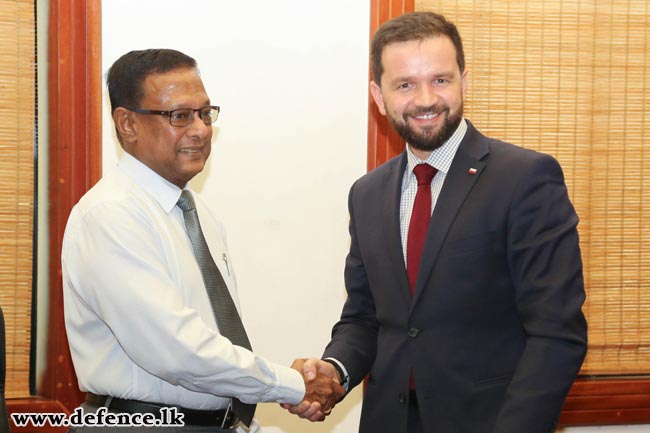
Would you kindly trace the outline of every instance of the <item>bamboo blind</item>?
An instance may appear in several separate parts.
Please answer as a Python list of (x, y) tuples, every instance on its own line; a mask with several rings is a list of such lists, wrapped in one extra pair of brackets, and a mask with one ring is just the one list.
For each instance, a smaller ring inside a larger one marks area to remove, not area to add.
[(34, 152), (35, 130), (35, 2), (31, 0), (0, 0), (0, 140), (0, 305), (4, 312), (6, 323), (7, 370), (6, 375), (6, 394), (8, 398), (29, 396), (29, 374), (31, 327), (33, 221), (34, 209)]
[(416, 0), (415, 9), (439, 12), (456, 23), (463, 38), (470, 77), (466, 116), (488, 135), (554, 155), (563, 167), (571, 197), (581, 220), (579, 228), (587, 294), (584, 310), (589, 321), (589, 350), (581, 374), (617, 375), (650, 373), (650, 161), (650, 125), (649, 105), (650, 95), (650, 3), (646, 0)]

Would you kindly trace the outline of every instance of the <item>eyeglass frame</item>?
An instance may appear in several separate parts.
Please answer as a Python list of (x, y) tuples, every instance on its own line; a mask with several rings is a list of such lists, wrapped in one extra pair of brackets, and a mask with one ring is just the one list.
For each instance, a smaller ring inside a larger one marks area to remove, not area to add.
[[(159, 115), (167, 117), (171, 126), (179, 127), (183, 127), (187, 126), (191, 124), (193, 120), (195, 112), (199, 112), (199, 118), (203, 119), (200, 114), (201, 111), (209, 108), (212, 110), (216, 110), (217, 116), (211, 122), (207, 123), (204, 121), (202, 122), (206, 125), (210, 125), (216, 122), (219, 116), (220, 112), (220, 106), (208, 105), (197, 109), (189, 108), (180, 108), (172, 110), (153, 110), (137, 108), (132, 108), (124, 107), (131, 111), (135, 112), (139, 114), (150, 115)], [(172, 114), (180, 110), (192, 110), (192, 119), (187, 124), (183, 125), (174, 125), (172, 122)]]

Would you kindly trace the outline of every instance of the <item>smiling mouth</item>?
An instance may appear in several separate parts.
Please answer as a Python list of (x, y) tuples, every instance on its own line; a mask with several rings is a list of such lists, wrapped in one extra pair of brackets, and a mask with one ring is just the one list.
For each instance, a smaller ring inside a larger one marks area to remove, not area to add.
[(182, 149), (178, 152), (180, 153), (192, 156), (200, 153), (200, 149)]
[(418, 120), (430, 120), (435, 118), (439, 116), (439, 114), (438, 113), (428, 112), (430, 113), (426, 113), (412, 116), (414, 118)]

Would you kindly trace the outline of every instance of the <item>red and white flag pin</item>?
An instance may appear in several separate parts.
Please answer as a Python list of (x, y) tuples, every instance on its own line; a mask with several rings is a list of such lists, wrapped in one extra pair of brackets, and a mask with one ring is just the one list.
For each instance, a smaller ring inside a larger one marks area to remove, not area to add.
[(473, 175), (477, 173), (477, 169), (475, 168), (469, 168), (468, 173), (471, 175)]

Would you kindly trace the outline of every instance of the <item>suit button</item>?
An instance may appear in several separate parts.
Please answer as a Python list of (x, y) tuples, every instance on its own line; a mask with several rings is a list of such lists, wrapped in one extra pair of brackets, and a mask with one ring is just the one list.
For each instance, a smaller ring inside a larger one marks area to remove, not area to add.
[(400, 393), (399, 396), (399, 402), (401, 405), (405, 405), (407, 402), (407, 397), (405, 393)]
[(417, 337), (418, 333), (419, 335), (420, 330), (416, 328), (410, 328), (408, 332), (408, 335), (413, 338)]

